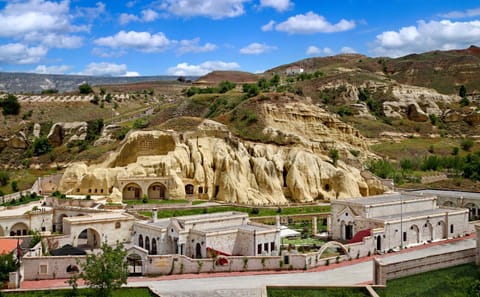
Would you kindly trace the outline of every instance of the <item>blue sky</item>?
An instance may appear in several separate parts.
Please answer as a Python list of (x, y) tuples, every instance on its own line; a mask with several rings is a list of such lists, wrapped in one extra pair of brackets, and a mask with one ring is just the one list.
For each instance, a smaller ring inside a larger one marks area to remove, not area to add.
[(371, 56), (385, 56), (396, 57), (408, 54), (440, 49), (466, 48), (470, 45), (480, 45), (480, 2), (467, 0), (415, 0), (363, 0), (217, 0), (95, 1), (68, 0), (64, 1), (31, 0), (21, 1), (0, 1), (0, 71), (125, 76), (148, 75), (202, 75), (213, 70), (236, 70), (260, 72), (279, 65), (310, 57), (355, 52)]

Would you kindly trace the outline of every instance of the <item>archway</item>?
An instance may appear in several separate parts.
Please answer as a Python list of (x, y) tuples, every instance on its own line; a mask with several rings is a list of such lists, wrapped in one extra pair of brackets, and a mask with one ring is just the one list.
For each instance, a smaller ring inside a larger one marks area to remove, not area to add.
[(141, 256), (135, 253), (134, 253), (127, 255), (128, 269), (130, 275), (142, 275), (142, 260)]
[(199, 259), (202, 258), (201, 245), (202, 244), (198, 243), (196, 244), (195, 253), (195, 258)]
[(433, 240), (433, 230), (432, 226), (430, 222), (426, 222), (422, 227), (421, 235), (422, 241), (422, 242), (431, 241)]
[(166, 187), (162, 183), (156, 182), (149, 186), (148, 191), (148, 195), (149, 199), (165, 199), (166, 197)]
[(194, 193), (194, 186), (191, 184), (187, 184), (185, 187), (185, 191), (186, 195), (193, 195)]
[(143, 240), (143, 236), (140, 234), (138, 238), (138, 243), (139, 247), (143, 248), (144, 244)]
[(142, 195), (143, 195), (141, 187), (138, 184), (134, 183), (129, 183), (124, 187), (122, 195), (123, 199), (128, 200), (137, 200), (141, 199)]
[(381, 251), (382, 250), (381, 239), (381, 235), (378, 235), (376, 239), (376, 249), (377, 251)]
[(150, 240), (148, 236), (146, 236), (145, 239), (145, 248), (150, 254)]
[(69, 273), (73, 274), (74, 273), (79, 273), (79, 269), (78, 266), (74, 265), (70, 265), (66, 268), (66, 272)]
[(464, 207), (469, 209), (469, 220), (476, 220), (478, 217), (478, 213), (477, 206), (473, 203), (468, 203), (464, 205)]
[(326, 243), (325, 243), (320, 249), (318, 253), (319, 258), (321, 258), (321, 256), (328, 248), (337, 247), (337, 252), (339, 248), (343, 253), (345, 255), (349, 258), (350, 258), (350, 256), (347, 248), (342, 244), (336, 241), (330, 241)]
[(151, 250), (150, 254), (155, 255), (157, 254), (157, 245), (156, 240), (157, 239), (153, 238), (152, 237)]
[(28, 226), (24, 223), (23, 222), (19, 222), (15, 224), (10, 228), (10, 236), (18, 236), (27, 235), (29, 230)]
[(82, 231), (78, 236), (77, 241), (77, 247), (82, 248), (88, 248), (92, 249), (96, 248), (100, 248), (101, 244), (101, 237), (99, 233), (99, 232), (92, 228), (87, 228)]
[(419, 231), (419, 227), (416, 225), (412, 225), (407, 232), (407, 245), (417, 244), (420, 242)]
[(53, 225), (54, 232), (58, 232), (62, 233), (63, 231), (63, 219), (69, 216), (65, 214), (62, 214), (58, 216), (56, 224)]
[(439, 221), (435, 226), (434, 238), (437, 239), (446, 239), (447, 237), (447, 227), (444, 221)]

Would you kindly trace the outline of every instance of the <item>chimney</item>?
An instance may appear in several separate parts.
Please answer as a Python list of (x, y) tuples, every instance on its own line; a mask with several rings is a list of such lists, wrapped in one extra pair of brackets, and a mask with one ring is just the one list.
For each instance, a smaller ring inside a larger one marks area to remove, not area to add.
[(157, 208), (153, 208), (152, 210), (153, 214), (153, 221), (154, 223), (157, 222), (158, 218), (158, 212)]

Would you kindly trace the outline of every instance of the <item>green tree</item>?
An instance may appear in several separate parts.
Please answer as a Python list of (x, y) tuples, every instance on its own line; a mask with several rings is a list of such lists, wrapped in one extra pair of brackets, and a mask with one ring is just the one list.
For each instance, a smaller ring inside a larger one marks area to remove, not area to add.
[(467, 93), (466, 87), (463, 85), (461, 85), (459, 91), (459, 95), (461, 98), (465, 98)]
[(218, 92), (221, 93), (225, 93), (235, 88), (236, 84), (232, 82), (228, 81), (221, 81), (218, 86)]
[(36, 138), (34, 141), (32, 145), (32, 152), (34, 156), (39, 156), (49, 152), (52, 150), (52, 147), (50, 143), (49, 142), (47, 137), (43, 136), (44, 137)]
[(335, 148), (333, 148), (329, 150), (329, 156), (332, 160), (333, 165), (336, 166), (337, 164), (337, 162), (339, 158), (339, 151)]
[(17, 181), (13, 181), (12, 180), (11, 185), (12, 192), (18, 192), (19, 188), (18, 190), (18, 183)]
[(93, 88), (88, 83), (84, 83), (80, 85), (79, 86), (79, 90), (80, 94), (88, 94), (93, 93)]
[(9, 254), (4, 254), (0, 255), (0, 283), (3, 283), (9, 280), (9, 273), (17, 270), (19, 265), (17, 261), (13, 258), (13, 254), (11, 253), (7, 253)]
[(474, 145), (474, 141), (471, 139), (466, 139), (462, 140), (460, 145), (463, 150), (466, 151), (470, 151), (470, 150)]
[(9, 180), (10, 177), (8, 172), (6, 171), (0, 171), (0, 186), (4, 186), (8, 184)]
[(244, 84), (243, 87), (243, 92), (246, 93), (247, 93), (247, 98), (250, 98), (255, 96), (259, 94), (259, 88), (257, 85), (253, 84)]
[(270, 79), (270, 83), (269, 81), (270, 85), (271, 85), (275, 87), (277, 87), (279, 85), (280, 81), (280, 76), (277, 74), (276, 74)]
[(0, 101), (0, 106), (3, 108), (3, 112), (2, 110), (3, 115), (18, 115), (20, 111), (21, 106), (16, 96), (12, 94), (8, 94), (4, 99)]
[(127, 283), (128, 271), (128, 265), (125, 259), (126, 255), (123, 244), (118, 242), (115, 248), (104, 242), (101, 247), (102, 253), (98, 255), (92, 254), (87, 255), (85, 262), (81, 266), (83, 271), (80, 273), (80, 277), (84, 279), (86, 285), (97, 290), (96, 296), (106, 297), (111, 296), (112, 290), (118, 288)]
[(132, 127), (135, 129), (142, 129), (148, 127), (148, 121), (144, 119), (140, 118), (138, 119), (137, 119), (133, 122)]

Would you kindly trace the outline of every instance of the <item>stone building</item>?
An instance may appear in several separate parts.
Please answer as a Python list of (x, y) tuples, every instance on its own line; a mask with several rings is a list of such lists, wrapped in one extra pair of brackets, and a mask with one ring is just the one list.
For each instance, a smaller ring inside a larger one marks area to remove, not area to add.
[[(274, 226), (255, 223), (250, 221), (247, 213), (235, 212), (223, 212), (219, 213), (185, 216), (155, 220), (151, 222), (135, 222), (133, 226), (133, 243), (146, 250), (151, 254), (176, 254), (185, 255), (192, 258), (202, 258), (207, 257), (207, 252), (214, 251), (220, 254), (229, 255), (255, 256), (260, 255), (277, 255), (280, 247), (280, 229)], [(157, 213), (154, 212), (154, 219)]]
[(438, 207), (437, 202), (437, 197), (433, 195), (418, 195), (399, 193), (375, 196), (363, 199), (339, 200), (333, 201), (331, 210), (332, 218), (332, 238), (344, 241), (362, 240), (361, 234), (374, 237), (375, 251), (387, 251), (394, 248), (401, 248), (444, 239), (465, 236), (468, 232), (468, 210), (464, 209), (448, 207)]

